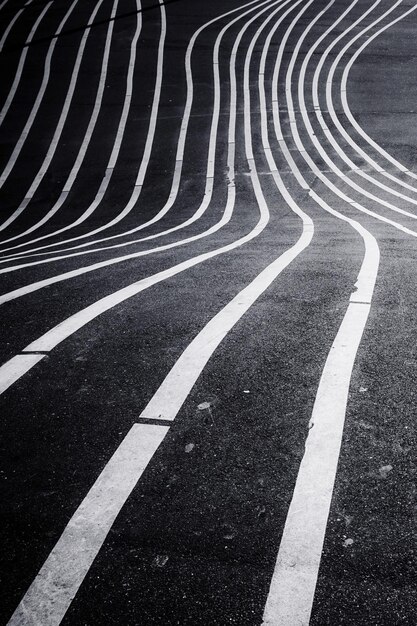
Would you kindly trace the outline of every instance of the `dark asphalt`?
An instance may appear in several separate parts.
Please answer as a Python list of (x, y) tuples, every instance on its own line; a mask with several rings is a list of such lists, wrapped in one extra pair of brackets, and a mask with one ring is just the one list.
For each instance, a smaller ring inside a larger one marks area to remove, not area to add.
[[(281, 40), (303, 0), (274, 34), (266, 65), (268, 131), (272, 150), (284, 184), (298, 206), (314, 220), (313, 242), (284, 270), (221, 342), (193, 387), (168, 434), (126, 502), (64, 618), (62, 625), (260, 625), (282, 534), (304, 450), (310, 417), (326, 358), (343, 319), (365, 253), (362, 239), (349, 224), (323, 211), (300, 186), (276, 138), (270, 101), (274, 65)], [(250, 71), (252, 137), (256, 165), (271, 218), (266, 228), (251, 241), (155, 285), (107, 311), (69, 337), (1, 395), (0, 623), (6, 625), (79, 504), (186, 347), (213, 316), (301, 236), (302, 225), (275, 187), (262, 146), (258, 78), (261, 51), (273, 20), (257, 42)], [(46, 254), (22, 256), (0, 264), (0, 269), (50, 258), (50, 262), (1, 274), (1, 293), (99, 262), (176, 242), (198, 234), (218, 223), (226, 205), (231, 51), (245, 17), (227, 31), (219, 51), (221, 90), (213, 195), (207, 212), (193, 224), (159, 238), (109, 250), (93, 250), (155, 234), (186, 222), (203, 200), (213, 106), (213, 49), (219, 32), (238, 12), (213, 24), (198, 37), (192, 58), (194, 96), (178, 194), (171, 210), (150, 228), (99, 244), (95, 240), (123, 233), (155, 217), (169, 197), (187, 91), (184, 53), (196, 29), (215, 17), (244, 5), (236, 0), (173, 0), (166, 2), (167, 28), (162, 89), (153, 144), (142, 193), (133, 211), (112, 228), (68, 244), (59, 242), (88, 233), (115, 218), (129, 201), (147, 141), (155, 82), (162, 11), (155, 0), (144, 0), (129, 116), (113, 177), (98, 209), (78, 227), (31, 245), (31, 241), (75, 222), (93, 200), (105, 173), (122, 112), (131, 44), (137, 16), (134, 0), (120, 0), (114, 21), (110, 21), (113, 0), (103, 0), (88, 38), (74, 95), (55, 155), (28, 207), (1, 233), (0, 250), (25, 242), (15, 253), (52, 243)], [(300, 35), (327, 3), (314, 0), (291, 33), (284, 51), (278, 85), (281, 124), (292, 157), (312, 189), (338, 212), (359, 222), (378, 240), (381, 259), (371, 310), (352, 374), (344, 433), (310, 623), (315, 626), (417, 625), (417, 484), (415, 407), (417, 300), (415, 285), (416, 238), (355, 209), (316, 177), (295, 144), (285, 93), (285, 73)], [(2, 364), (64, 319), (113, 292), (177, 264), (236, 241), (257, 226), (259, 211), (246, 159), (243, 88), (244, 56), (266, 13), (246, 30), (237, 54), (236, 203), (231, 222), (210, 236), (64, 280), (0, 305)], [(356, 60), (348, 81), (348, 101), (354, 117), (373, 140), (417, 176), (417, 81), (415, 75), (417, 10), (380, 34)], [(47, 90), (23, 148), (0, 193), (1, 223), (20, 206), (48, 151), (64, 103), (81, 39), (97, 0), (82, 0), (76, 5), (56, 43)], [(0, 171), (6, 166), (37, 96), (49, 45), (71, 2), (54, 0), (42, 20), (27, 53), (23, 74), (10, 110), (0, 128)], [(347, 0), (336, 0), (306, 38), (295, 65), (292, 86), (297, 123), (308, 155), (336, 188), (373, 212), (417, 232), (416, 219), (394, 212), (351, 187), (329, 168), (305, 130), (297, 97), (297, 84), (302, 62), (311, 45), (348, 8)], [(407, 189), (378, 173), (336, 130), (326, 106), (324, 78), (319, 85), (320, 102), (326, 123), (357, 168), (417, 201), (417, 181), (398, 170), (360, 136), (344, 115), (338, 89), (345, 64), (365, 38), (354, 44), (335, 74), (334, 104), (347, 133), (380, 165), (416, 190)], [(351, 172), (324, 134), (315, 116), (310, 87), (321, 52), (371, 6), (370, 0), (360, 0), (313, 56), (305, 77), (306, 104), (315, 134), (337, 167), (369, 193), (417, 216), (417, 205), (392, 194)], [(80, 148), (94, 105), (109, 23), (114, 29), (100, 114), (79, 173), (62, 208), (39, 229), (8, 244), (1, 242), (35, 225), (57, 201)], [(27, 36), (46, 3), (34, 0), (17, 20), (0, 55), (0, 109), (7, 99)], [(9, 0), (0, 11), (0, 37), (24, 1)], [(350, 37), (393, 6), (393, 0), (382, 0)], [(403, 14), (416, 3), (404, 0), (378, 27)], [(346, 41), (339, 41), (323, 66), (323, 77)], [(86, 255), (74, 256), (61, 250), (87, 242)]]

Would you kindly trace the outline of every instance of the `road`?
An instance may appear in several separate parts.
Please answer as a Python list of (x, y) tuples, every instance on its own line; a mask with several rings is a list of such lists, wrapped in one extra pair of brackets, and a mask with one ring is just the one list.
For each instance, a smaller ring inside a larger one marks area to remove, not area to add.
[(1, 445), (0, 623), (12, 626), (149, 625), (392, 626), (417, 624), (416, 407), (417, 247), (417, 95), (416, 64), (417, 5), (414, 0), (60, 0), (3, 0), (0, 4), (0, 187)]

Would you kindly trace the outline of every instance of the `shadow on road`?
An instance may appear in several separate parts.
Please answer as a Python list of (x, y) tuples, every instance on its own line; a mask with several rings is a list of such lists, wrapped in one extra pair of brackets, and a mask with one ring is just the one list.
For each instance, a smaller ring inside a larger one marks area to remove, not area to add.
[[(57, 35), (53, 35), (32, 40), (31, 42), (26, 43), (6, 45), (3, 49), (3, 53), (12, 52), (24, 49), (25, 48), (44, 43), (76, 33), (82, 32), (88, 28), (92, 28), (104, 25), (110, 22), (128, 18), (136, 15), (139, 13), (144, 13), (158, 8), (162, 5), (167, 5), (185, 0), (165, 0), (161, 3), (156, 3), (138, 10), (121, 14), (111, 18), (96, 21), (89, 25), (88, 24), (65, 30)], [(31, 6), (38, 4), (44, 3), (44, 0), (39, 0), (39, 2), (35, 2), (30, 5)]]

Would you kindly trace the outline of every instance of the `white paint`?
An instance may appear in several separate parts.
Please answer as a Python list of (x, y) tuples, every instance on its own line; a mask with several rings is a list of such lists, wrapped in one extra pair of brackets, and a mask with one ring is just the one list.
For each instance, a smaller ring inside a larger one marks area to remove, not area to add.
[[(333, 25), (321, 36), (309, 50), (302, 64), (298, 82), (298, 92), (300, 109), (305, 127), (310, 138), (317, 151), (328, 166), (332, 170), (349, 186), (367, 198), (391, 210), (416, 220), (417, 216), (386, 201), (381, 199), (355, 183), (336, 166), (320, 142), (314, 131), (307, 112), (304, 97), (304, 84), (307, 65), (318, 45), (331, 30)], [(289, 111), (294, 111), (291, 90), (291, 82), (294, 65), (304, 37), (298, 41), (291, 61), (286, 80), (287, 88), (287, 97), (289, 105)], [(354, 163), (350, 160), (339, 146), (328, 128), (324, 124), (323, 129), (326, 136), (335, 151), (347, 164), (349, 168), (359, 174), (359, 171)], [(296, 122), (292, 130), (297, 147), (301, 152), (305, 149), (299, 134)], [(361, 36), (362, 32), (366, 32), (395, 9), (396, 4), (355, 37)], [(350, 28), (357, 26), (381, 1), (377, 0)], [(315, 173), (320, 172), (318, 168), (310, 157), (306, 156), (305, 158)], [(315, 102), (315, 113), (320, 112), (318, 119), (322, 125), (322, 117), (317, 98)], [(327, 82), (327, 91), (330, 86)], [(398, 4), (403, 0), (398, 0)], [(377, 186), (378, 181), (374, 181)]]
[[(400, 4), (401, 0), (369, 25), (354, 36), (340, 51), (336, 56), (330, 68), (326, 83), (326, 102), (329, 113), (338, 131), (351, 147), (373, 168), (381, 175), (385, 174), (383, 168), (376, 162), (352, 139), (339, 119), (334, 108), (332, 97), (332, 90), (335, 72), (341, 60), (346, 53), (356, 42), (360, 38), (384, 19)], [(357, 167), (347, 156), (345, 152), (339, 146), (330, 130), (324, 125), (322, 117), (317, 108), (316, 114), (327, 138), (340, 157), (345, 161), (352, 170), (353, 175), (359, 176), (374, 185), (394, 196), (417, 206), (417, 200), (406, 195), (384, 184), (370, 174)], [(361, 21), (372, 10), (375, 4), (369, 10), (333, 41), (322, 56), (316, 69), (313, 81), (313, 103), (318, 106), (318, 96), (317, 91), (318, 75), (328, 55), (337, 43)], [(394, 23), (403, 18), (417, 7), (411, 9), (398, 18), (386, 25), (370, 36), (349, 61), (348, 65), (349, 69), (362, 49)], [(373, 194), (366, 194), (370, 199), (375, 200), (386, 207), (417, 220), (416, 215), (375, 198)], [(388, 178), (397, 184), (410, 189), (409, 185), (403, 183), (401, 179), (389, 174)], [(342, 102), (346, 102), (346, 82), (342, 76), (341, 91)], [(357, 190), (361, 188), (347, 180), (348, 184)], [(346, 68), (343, 75), (347, 75)]]
[(263, 625), (268, 626), (283, 626), (308, 625), (312, 606), (324, 539), (343, 433), (350, 380), (357, 352), (370, 310), (370, 304), (350, 303), (326, 361), (315, 401), (303, 458), (301, 462), (291, 504), (288, 512), (264, 614)]
[[(177, 196), (181, 177), (186, 135), (187, 135), (189, 122), (193, 100), (193, 83), (191, 71), (191, 55), (198, 36), (208, 27), (223, 18), (244, 8), (258, 3), (258, 0), (252, 1), (236, 9), (227, 12), (211, 20), (202, 26), (194, 33), (187, 48), (185, 62), (186, 69), (187, 95), (178, 143), (173, 180), (168, 200), (156, 216), (144, 223), (119, 235), (98, 240), (103, 241), (134, 233), (147, 227), (159, 221), (173, 206)], [(102, 230), (109, 227), (120, 221), (129, 214), (136, 204), (141, 192), (141, 186), (135, 186), (131, 198), (118, 217), (100, 229)], [(104, 180), (97, 196), (94, 205), (88, 209), (82, 221), (88, 217), (92, 211), (97, 207), (103, 196), (108, 184), (108, 180)], [(81, 239), (84, 235), (38, 248), (25, 251), (19, 254), (27, 255), (34, 252)], [(79, 224), (78, 220), (66, 228), (36, 239), (32, 243), (63, 232)], [(157, 71), (162, 77), (162, 63), (163, 47), (160, 39)], [(153, 236), (153, 238), (168, 234), (172, 229)], [(223, 33), (220, 33), (216, 40), (216, 46), (220, 45), (220, 41)], [(142, 179), (145, 169), (145, 160), (142, 160)], [(98, 230), (87, 232), (85, 236), (90, 236), (99, 231)], [(211, 194), (208, 181), (206, 187), (207, 196)], [(154, 102), (159, 101), (159, 92), (155, 93)], [(28, 245), (24, 243), (14, 247), (14, 249)], [(165, 25), (161, 31), (161, 40), (165, 30)], [(215, 103), (220, 102), (215, 95)], [(200, 209), (205, 207), (204, 200)], [(89, 241), (85, 246), (92, 245)], [(53, 251), (47, 254), (57, 254)], [(114, 156), (110, 161), (114, 163)], [(215, 118), (216, 112), (212, 113)], [(165, 12), (162, 17), (165, 19)], [(265, 0), (263, 4), (269, 1)]]
[(44, 358), (45, 355), (39, 354), (19, 354), (10, 359), (9, 361), (0, 368), (0, 394), (2, 394), (22, 376), (22, 372), (27, 372)]
[[(0, 296), (0, 304), (33, 292), (61, 281), (70, 279), (80, 275), (118, 263), (149, 255), (155, 252), (166, 250), (190, 243), (214, 233), (230, 221), (233, 211), (235, 197), (234, 184), (234, 165), (236, 101), (235, 57), (237, 48), (246, 29), (257, 17), (269, 9), (269, 5), (248, 21), (238, 35), (232, 51), (229, 71), (231, 79), (231, 101), (229, 121), (229, 133), (228, 158), (229, 178), (228, 195), (226, 208), (222, 217), (218, 223), (202, 233), (173, 243), (97, 263), (90, 266), (76, 269), (50, 278), (35, 282), (31, 284)], [(197, 213), (201, 216), (208, 207), (212, 192), (213, 179), (206, 177), (205, 198)], [(43, 260), (9, 267), (0, 271), (0, 274), (18, 270), (25, 267), (47, 263), (50, 260)], [(259, 234), (266, 224), (268, 219), (261, 217), (261, 223), (256, 226), (253, 235)], [(212, 150), (213, 158), (215, 154), (215, 141), (217, 133), (218, 114), (215, 123), (216, 133), (212, 135), (213, 146)], [(232, 244), (237, 246), (248, 241), (245, 237)], [(218, 48), (220, 41), (219, 37), (216, 41), (217, 49), (214, 60), (218, 59)], [(90, 253), (86, 251), (76, 253), (74, 256)], [(220, 99), (219, 94), (214, 100), (219, 105)], [(241, 15), (229, 24), (233, 24), (243, 16)], [(66, 256), (55, 257), (55, 260), (66, 258)], [(164, 232), (170, 232), (177, 229), (176, 227)], [(228, 27), (224, 27), (221, 32), (222, 35)], [(243, 14), (245, 16), (252, 11), (248, 11)], [(253, 238), (250, 232), (248, 238)], [(206, 174), (210, 173), (209, 166)], [(219, 86), (219, 79), (215, 82)], [(119, 244), (123, 247), (128, 244)], [(286, 0), (285, 5), (290, 1)]]
[[(91, 30), (91, 25), (103, 1), (99, 0), (95, 6), (91, 14), (81, 40), (77, 54), (69, 85), (60, 116), (53, 136), (49, 147), (42, 164), (39, 169), (23, 200), (18, 207), (12, 214), (2, 225), (0, 230), (4, 229), (10, 225), (20, 215), (30, 202), (43, 179), (52, 160), (59, 142), (69, 111), (76, 85), (81, 64), (84, 53), (87, 40)], [(20, 233), (19, 237), (24, 235), (38, 227), (42, 223), (46, 223), (46, 217), (36, 225)], [(110, 21), (108, 29), (111, 32), (113, 25), (113, 21)], [(117, 0), (115, 0), (114, 9), (117, 5)], [(1, 242), (6, 243), (12, 239)], [(14, 240), (17, 236), (12, 238)]]
[[(53, 39), (49, 46), (45, 61), (43, 76), (40, 88), (28, 118), (18, 140), (6, 165), (0, 177), (0, 188), (3, 186), (13, 168), (22, 149), (32, 126), (42, 101), (49, 81), (52, 56), (57, 42), (57, 36), (62, 30), (66, 22), (79, 0), (74, 0), (57, 28)], [(0, 230), (3, 230), (3, 225), (0, 225)]]
[(5, 118), (16, 93), (18, 86), (19, 86), (25, 63), (29, 48), (27, 44), (31, 42), (36, 32), (38, 27), (46, 13), (52, 5), (52, 1), (47, 3), (38, 17), (33, 26), (25, 42), (25, 46), (21, 54), (16, 72), (16, 74), (6, 100), (0, 112), (0, 127)]
[[(317, 166), (313, 158), (311, 158), (302, 141), (298, 129), (296, 121), (290, 125), (291, 132), (300, 154), (315, 175), (332, 191), (340, 198), (359, 211), (390, 225), (401, 231), (414, 237), (417, 237), (417, 232), (405, 227), (401, 224), (368, 209), (355, 201), (339, 189), (337, 185), (333, 184), (321, 170)], [(301, 99), (300, 104), (300, 111), (309, 138), (322, 157), (326, 162), (332, 171), (341, 178), (343, 182), (349, 182), (349, 179), (334, 164), (332, 160), (328, 157), (313, 130), (307, 115), (304, 100), (304, 91), (303, 87), (299, 85), (298, 93)], [(286, 77), (286, 91), (288, 110), (291, 111), (294, 118), (294, 105), (291, 90), (292, 74), (298, 47), (295, 50), (289, 65)], [(277, 138), (281, 142), (280, 145), (286, 145), (282, 132), (280, 124), (278, 106), (274, 110), (274, 119)], [(305, 181), (293, 160), (289, 161), (291, 167), (298, 171), (298, 178)], [(277, 93), (277, 77), (274, 72), (273, 93)], [(359, 188), (361, 193), (369, 195), (363, 188)], [(287, 153), (289, 153), (288, 147), (284, 153), (288, 161)], [(387, 10), (384, 15), (390, 14), (392, 8)], [(379, 0), (371, 7), (371, 9), (381, 1)], [(402, 211), (396, 207), (394, 210)], [(397, 4), (402, 0), (398, 0)]]
[(18, 20), (19, 16), (23, 13), (24, 9), (20, 9), (14, 16), (6, 28), (0, 40), (0, 52), (1, 52), (3, 48), (7, 38), (16, 21)]
[[(417, 5), (413, 6), (403, 14), (380, 29), (366, 40), (353, 55), (347, 64), (342, 75), (341, 88), (341, 97), (343, 109), (346, 116), (349, 121), (362, 138), (387, 160), (398, 169), (413, 179), (417, 179), (417, 175), (409, 170), (373, 140), (365, 132), (360, 126), (352, 114), (348, 104), (346, 90), (349, 73), (354, 63), (365, 48), (377, 37), (383, 32), (408, 15), (416, 9)], [(395, 182), (399, 182), (411, 190), (416, 191), (415, 188), (404, 184), (404, 182), (388, 173), (383, 171), (383, 175), (391, 179), (395, 178)]]
[[(360, 233), (365, 245), (365, 254), (348, 308), (326, 361), (315, 402), (304, 456), (301, 463), (293, 497), (287, 517), (274, 572), (264, 612), (264, 626), (285, 626), (308, 625), (312, 606), (341, 443), (350, 381), (355, 359), (368, 316), (379, 264), (379, 250), (375, 238), (357, 222), (344, 216), (327, 205), (314, 191), (310, 189), (309, 196), (326, 211), (347, 222)], [(291, 81), (292, 69), (302, 41), (312, 26), (312, 21), (299, 38), (287, 73), (286, 92), (289, 105), (288, 109), (295, 121), (291, 92)], [(275, 125), (277, 138), (285, 144), (278, 119)], [(297, 132), (296, 141), (306, 159), (305, 149)], [(291, 24), (290, 29), (296, 24), (306, 9), (306, 5)], [(275, 94), (279, 69), (275, 68), (273, 90)], [(296, 123), (292, 123), (291, 132), (297, 131)], [(304, 115), (305, 109), (301, 101), (300, 108)], [(278, 106), (275, 111), (279, 114)]]
[[(13, 615), (9, 626), (27, 626), (41, 623), (47, 626), (54, 626), (60, 623), (121, 508), (167, 432), (159, 426), (136, 425), (128, 434), (67, 526), (60, 539)], [(222, 340), (242, 316), (278, 275), (310, 243), (313, 233), (313, 227), (311, 221), (304, 225), (302, 234), (297, 242), (264, 270), (205, 326), (181, 356), (143, 412), (141, 416), (170, 420), (174, 418), (211, 355)], [(250, 105), (249, 76), (250, 62), (254, 46), (254, 41), (247, 52), (245, 61), (244, 82), (245, 146), (252, 180), (261, 215), (258, 225), (251, 234), (259, 233), (262, 220), (268, 223), (269, 211), (264, 198), (253, 158), (250, 132)], [(62, 335), (63, 323), (38, 341), (28, 346), (26, 350), (51, 349)], [(68, 331), (75, 332), (78, 323), (86, 324), (86, 317), (81, 320), (78, 314), (65, 322)], [(99, 301), (99, 311), (103, 311), (103, 301)], [(91, 320), (95, 312), (89, 307)], [(120, 291), (112, 296), (120, 299)], [(257, 30), (257, 38), (262, 29)]]
[(168, 431), (168, 427), (140, 424), (134, 424), (74, 514), (48, 558), (31, 585), (8, 623), (11, 626), (57, 626), (63, 618), (84, 578), (92, 564), (119, 512), (143, 473), (153, 455), (160, 445)]

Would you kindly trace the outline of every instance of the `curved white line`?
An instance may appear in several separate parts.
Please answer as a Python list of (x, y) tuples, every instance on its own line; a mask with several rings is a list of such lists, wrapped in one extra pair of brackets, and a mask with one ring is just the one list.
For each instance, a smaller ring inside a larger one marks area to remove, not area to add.
[[(155, 252), (171, 249), (178, 246), (187, 244), (212, 234), (229, 222), (233, 211), (233, 205), (228, 197), (226, 209), (220, 221), (209, 229), (199, 234), (173, 243), (124, 256), (104, 261), (85, 267), (61, 274), (60, 275), (39, 281), (0, 296), (0, 304), (50, 285), (105, 267), (131, 259), (149, 255)], [(211, 134), (211, 146), (209, 152), (209, 163), (206, 178), (206, 186), (205, 195), (211, 197), (213, 181), (211, 176), (215, 155), (215, 145), (219, 110), (214, 117), (211, 129), (216, 131)], [(0, 270), (0, 274), (18, 270), (28, 266), (42, 264), (49, 261), (49, 259), (15, 266)], [(218, 45), (214, 56), (214, 67), (217, 67), (218, 51)], [(220, 97), (218, 92), (214, 101), (217, 108), (220, 104)], [(89, 251), (84, 251), (71, 256), (76, 256), (89, 253)], [(270, 5), (257, 14), (259, 15), (269, 9)], [(243, 16), (241, 15), (229, 24), (233, 24)], [(206, 208), (204, 203), (200, 206), (199, 211)], [(220, 85), (218, 77), (216, 83), (218, 91)], [(269, 0), (262, 2), (260, 6), (267, 4)], [(256, 9), (251, 9), (242, 15), (245, 15)], [(220, 32), (223, 33), (229, 27), (227, 26)], [(220, 39), (216, 40), (220, 43)], [(119, 244), (123, 246), (127, 244)]]
[[(385, 185), (371, 175), (357, 167), (347, 156), (343, 149), (339, 146), (330, 130), (326, 125), (320, 112), (317, 90), (318, 75), (328, 55), (341, 38), (348, 34), (360, 20), (357, 20), (332, 42), (321, 58), (313, 79), (313, 103), (316, 108), (316, 116), (328, 140), (339, 155), (352, 170), (353, 175), (358, 175), (387, 192), (412, 204), (417, 205), (417, 200), (406, 195), (389, 186)], [(382, 175), (387, 174), (381, 166), (373, 159), (352, 139), (338, 119), (333, 103), (332, 94), (332, 88), (335, 72), (341, 60), (352, 45), (370, 29), (376, 25), (380, 20), (376, 20), (369, 26), (354, 36), (342, 49), (337, 55), (330, 68), (326, 83), (326, 103), (330, 116), (338, 131), (353, 149), (374, 169)], [(399, 185), (409, 189), (410, 187), (400, 179), (388, 173), (388, 178)], [(363, 49), (369, 42), (388, 27), (384, 26), (370, 37), (359, 50)], [(342, 78), (341, 94), (342, 100), (346, 97), (345, 89)], [(405, 215), (417, 219), (417, 215), (405, 211)], [(387, 203), (381, 203), (388, 208), (399, 211)], [(416, 7), (413, 8), (398, 19), (402, 19)], [(357, 56), (357, 52), (353, 56), (353, 61)], [(352, 58), (348, 64), (352, 64)], [(375, 199), (373, 195), (368, 197)], [(395, 4), (392, 9), (396, 8)]]
[[(347, 222), (361, 235), (365, 245), (365, 253), (356, 284), (357, 290), (351, 296), (347, 311), (329, 353), (322, 375), (312, 414), (305, 452), (301, 463), (291, 504), (288, 512), (262, 621), (265, 626), (293, 626), (297, 624), (308, 624), (312, 606), (325, 533), (343, 433), (349, 386), (354, 363), (368, 316), (379, 265), (379, 249), (375, 238), (357, 222), (332, 209), (311, 189), (309, 196), (326, 211)], [(298, 54), (302, 41), (313, 26), (334, 2), (332, 0), (310, 23), (299, 40), (300, 44), (293, 53), (287, 75), (287, 98), (292, 71), (291, 64)], [(307, 8), (308, 3), (299, 13), (290, 28), (295, 26)], [(295, 122), (294, 110), (291, 103), (289, 109), (292, 126)], [(272, 93), (276, 93), (278, 72), (274, 72), (276, 78)], [(276, 135), (280, 142), (285, 142), (280, 132)], [(280, 124), (274, 127), (280, 131)], [(302, 183), (307, 184), (303, 178)]]
[(36, 33), (38, 27), (46, 13), (54, 2), (50, 1), (46, 5), (36, 20), (25, 42), (25, 46), (21, 54), (16, 72), (16, 74), (6, 100), (0, 112), (0, 127), (5, 118), (19, 86), (25, 63), (29, 48), (28, 46)]
[[(171, 189), (168, 200), (155, 217), (136, 228), (122, 234), (125, 235), (137, 231), (149, 226), (158, 221), (170, 210), (174, 203), (178, 193), (182, 169), (185, 141), (187, 133), (193, 100), (193, 84), (191, 72), (191, 56), (197, 38), (201, 33), (205, 29), (216, 22), (242, 9), (255, 4), (263, 5), (257, 0), (252, 0), (246, 4), (227, 12), (211, 20), (199, 28), (193, 35), (187, 48), (185, 60), (186, 68), (187, 94), (186, 103), (183, 115), (177, 150), (174, 174)], [(38, 248), (21, 252), (18, 256), (24, 256), (31, 255), (30, 253), (71, 242), (83, 238), (90, 236), (98, 231), (89, 232), (82, 236), (69, 239)], [(135, 188), (129, 202), (116, 219), (120, 221), (131, 211), (138, 199), (141, 187)], [(35, 239), (32, 243), (60, 233), (81, 223), (77, 221), (69, 226), (39, 238)], [(159, 46), (159, 54), (158, 71), (161, 72), (162, 68), (161, 46)], [(143, 159), (141, 178), (143, 178), (147, 165)], [(89, 208), (86, 213), (81, 217), (83, 222), (91, 213)], [(18, 245), (10, 249), (16, 249), (28, 245), (29, 242)], [(117, 223), (113, 220), (104, 226), (107, 228)], [(52, 251), (46, 254), (56, 254), (56, 251)]]
[[(417, 232), (404, 226), (397, 222), (368, 209), (361, 204), (355, 201), (333, 184), (317, 166), (307, 151), (301, 139), (298, 129), (297, 121), (295, 115), (291, 90), (291, 75), (287, 72), (286, 83), (286, 95), (289, 102), (290, 127), (293, 138), (300, 155), (317, 177), (337, 196), (359, 211), (390, 225), (399, 230), (414, 237), (417, 237)], [(278, 139), (286, 155), (291, 161), (299, 180), (303, 181), (305, 188), (310, 188), (294, 162), (290, 154), (282, 133), (277, 104), (274, 111), (275, 117), (275, 126)], [(304, 124), (310, 140), (323, 158), (326, 153), (323, 147), (314, 133), (309, 120), (307, 116), (305, 107), (300, 102), (300, 110)], [(343, 174), (326, 155), (326, 161), (333, 172), (344, 182), (348, 182), (348, 177)], [(387, 10), (383, 15), (389, 14), (402, 0), (397, 0), (394, 6)], [(381, 0), (377, 0), (372, 7), (376, 6)], [(275, 79), (275, 86), (278, 84)]]
[[(75, 62), (68, 89), (63, 106), (56, 128), (46, 155), (42, 164), (38, 171), (23, 200), (18, 207), (1, 226), (0, 230), (3, 230), (16, 220), (19, 216), (29, 204), (43, 179), (52, 160), (58, 145), (67, 118), (77, 82), (80, 68), (84, 53), (87, 40), (91, 30), (91, 25), (104, 0), (98, 0), (91, 14), (81, 40)], [(108, 40), (110, 40), (111, 34), (113, 27), (113, 18), (115, 14), (118, 0), (115, 0), (108, 28)], [(47, 221), (45, 217), (37, 225), (33, 226), (22, 233), (3, 242), (5, 243), (30, 232)]]
[[(65, 24), (79, 0), (74, 0), (57, 28), (54, 38), (50, 44), (45, 61), (43, 77), (41, 85), (30, 114), (10, 157), (0, 177), (0, 189), (7, 179), (15, 164), (32, 126), (42, 101), (49, 81), (50, 73), (51, 60), (57, 41), (57, 37), (63, 28)], [(3, 225), (0, 225), (0, 230), (3, 230)]]
[[(402, 164), (375, 142), (360, 126), (355, 119), (350, 110), (346, 96), (347, 82), (350, 70), (358, 57), (367, 46), (382, 32), (405, 17), (417, 8), (415, 6), (387, 26), (376, 33), (370, 36), (368, 40), (356, 51), (346, 66), (342, 77), (341, 88), (341, 97), (343, 109), (346, 116), (355, 129), (365, 140), (369, 144), (378, 151), (381, 155), (402, 172), (411, 177), (417, 180), (417, 174), (409, 170)], [(383, 171), (382, 174), (392, 179), (392, 177), (389, 172)], [(402, 180), (403, 185), (412, 190), (417, 191), (414, 187), (407, 186)]]
[[(122, 506), (169, 429), (158, 426), (150, 427), (136, 424), (129, 432), (70, 521), (58, 542), (11, 619), (10, 626), (20, 624), (23, 616), (34, 615), (39, 622), (47, 615), (50, 626), (59, 624)], [(208, 360), (220, 342), (248, 309), (295, 256), (300, 253), (311, 240), (312, 228), (307, 234), (304, 230), (298, 242), (271, 264), (210, 321), (187, 348), (141, 415), (163, 415), (162, 419), (172, 421)], [(261, 189), (252, 151), (251, 138), (247, 131), (251, 128), (250, 116), (249, 69), (253, 48), (247, 52), (245, 60), (244, 92), (245, 138), (245, 149), (253, 183), (261, 214), (268, 211)], [(51, 608), (52, 597), (59, 609)], [(51, 620), (51, 609), (56, 611)], [(80, 554), (81, 537), (83, 549)], [(170, 408), (167, 415), (167, 403)]]

